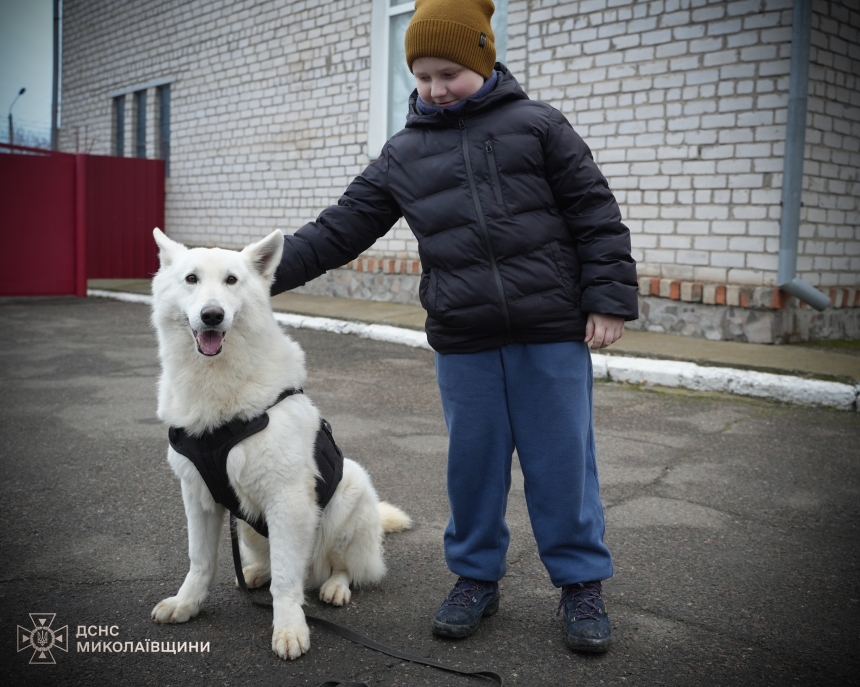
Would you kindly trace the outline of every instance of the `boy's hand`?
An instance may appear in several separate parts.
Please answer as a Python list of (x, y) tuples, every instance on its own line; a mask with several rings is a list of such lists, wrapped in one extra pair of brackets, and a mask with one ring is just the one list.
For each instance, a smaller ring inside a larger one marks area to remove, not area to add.
[(622, 318), (598, 313), (589, 313), (587, 321), (584, 343), (591, 343), (591, 350), (597, 350), (609, 346), (621, 338), (624, 332), (624, 321)]

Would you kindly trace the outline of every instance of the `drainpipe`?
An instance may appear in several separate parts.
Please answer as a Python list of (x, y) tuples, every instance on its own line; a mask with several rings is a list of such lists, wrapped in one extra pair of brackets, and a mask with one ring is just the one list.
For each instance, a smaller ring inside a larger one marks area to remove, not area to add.
[(802, 186), (807, 105), (812, 0), (795, 0), (793, 10), (791, 44), (790, 77), (785, 146), (779, 257), (777, 284), (781, 290), (800, 299), (819, 311), (823, 311), (830, 303), (829, 297), (797, 276), (797, 258)]

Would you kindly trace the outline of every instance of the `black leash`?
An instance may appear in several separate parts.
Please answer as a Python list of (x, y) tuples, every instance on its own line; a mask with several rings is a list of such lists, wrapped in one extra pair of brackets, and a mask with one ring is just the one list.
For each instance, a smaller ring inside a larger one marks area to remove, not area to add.
[[(504, 680), (502, 676), (492, 671), (472, 671), (459, 669), (428, 659), (409, 654), (381, 644), (371, 639), (331, 621), (305, 614), (305, 618), (310, 624), (327, 630), (350, 641), (398, 659), (432, 667), (442, 670), (468, 676), (488, 679), (500, 687), (504, 687)], [(231, 513), (230, 520), (230, 528), (234, 567), (239, 588), (257, 606), (271, 608), (273, 603), (259, 600), (248, 589), (244, 579), (237, 530), (236, 518)], [(323, 683), (318, 687), (367, 687), (366, 683), (360, 682), (348, 682), (340, 680), (330, 679)]]

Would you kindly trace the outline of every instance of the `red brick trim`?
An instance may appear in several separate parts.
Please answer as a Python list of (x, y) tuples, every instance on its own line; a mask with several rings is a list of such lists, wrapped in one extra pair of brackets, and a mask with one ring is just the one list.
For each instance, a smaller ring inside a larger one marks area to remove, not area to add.
[[(648, 277), (639, 281), (639, 296), (659, 297), (685, 302), (732, 306), (745, 308), (784, 309), (792, 297), (774, 286), (750, 286), (683, 281)], [(823, 291), (830, 296), (830, 307), (838, 309), (860, 307), (860, 288), (830, 288)]]
[(359, 258), (347, 264), (346, 268), (361, 272), (389, 274), (406, 274), (417, 275), (421, 273), (421, 269), (420, 260), (399, 259), (387, 258)]

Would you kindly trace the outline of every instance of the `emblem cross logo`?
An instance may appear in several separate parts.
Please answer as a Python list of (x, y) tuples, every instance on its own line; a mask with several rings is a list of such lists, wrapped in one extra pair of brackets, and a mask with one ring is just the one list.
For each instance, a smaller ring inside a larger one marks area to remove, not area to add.
[(17, 652), (30, 648), (35, 649), (29, 664), (55, 664), (56, 662), (52, 653), (53, 648), (68, 652), (68, 625), (54, 631), (51, 627), (56, 614), (52, 613), (29, 613), (34, 628), (28, 629), (17, 625)]

